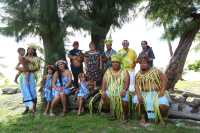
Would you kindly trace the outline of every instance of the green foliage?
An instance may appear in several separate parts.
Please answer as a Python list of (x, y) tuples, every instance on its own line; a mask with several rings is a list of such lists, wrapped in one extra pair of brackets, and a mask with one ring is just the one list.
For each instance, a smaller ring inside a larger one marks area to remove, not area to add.
[(193, 64), (189, 64), (188, 67), (189, 70), (192, 70), (196, 72), (200, 71), (200, 60), (196, 60)]
[(186, 31), (188, 31), (199, 24), (199, 22), (197, 21), (191, 21), (195, 19), (195, 18), (192, 13), (194, 13), (194, 8), (196, 4), (199, 5), (200, 3), (200, 1), (198, 0), (175, 0), (177, 1), (171, 0), (149, 0), (148, 6), (144, 9), (146, 9), (146, 17), (150, 20), (154, 21), (157, 25), (166, 25), (166, 31), (164, 37), (166, 37), (172, 40), (173, 40), (178, 37), (179, 37)]
[[(111, 26), (116, 27), (121, 27), (124, 23), (129, 21), (135, 14), (135, 9), (141, 0), (73, 0), (72, 3), (74, 9), (72, 16), (65, 16), (64, 18), (64, 22), (69, 24), (77, 29), (82, 28), (90, 32), (92, 41), (94, 41), (97, 46), (97, 49), (99, 44), (103, 44), (105, 38)], [(132, 11), (130, 15), (129, 16), (130, 11)], [(82, 22), (81, 24), (79, 23)]]
[(4, 25), (5, 26), (0, 27), (0, 33), (5, 35), (8, 36), (12, 36), (16, 37), (16, 40), (19, 41), (25, 37), (29, 35), (38, 35), (43, 39), (43, 43), (45, 50), (45, 56), (46, 62), (51, 63), (55, 62), (55, 60), (66, 57), (65, 56), (64, 43), (64, 38), (67, 32), (65, 32), (67, 25), (65, 25), (61, 22), (62, 18), (60, 15), (61, 13), (58, 12), (59, 8), (58, 5), (59, 5), (57, 0), (0, 0), (4, 12), (2, 16), (1, 20)]
[(0, 27), (0, 32), (5, 35), (8, 36), (15, 36), (17, 41), (18, 41), (30, 34), (33, 35), (39, 34), (39, 22), (38, 24), (39, 18), (38, 19), (39, 13), (39, 8), (38, 1), (36, 0), (0, 0), (0, 4), (1, 2), (3, 4), (3, 8), (2, 6), (4, 12), (1, 20), (4, 25), (5, 23), (5, 26), (4, 27)]

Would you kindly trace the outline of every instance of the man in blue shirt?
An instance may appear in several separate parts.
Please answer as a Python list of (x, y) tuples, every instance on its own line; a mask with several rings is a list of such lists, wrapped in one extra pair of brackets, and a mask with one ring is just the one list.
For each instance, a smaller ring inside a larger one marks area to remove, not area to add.
[(112, 40), (106, 40), (105, 42), (107, 50), (106, 50), (105, 54), (107, 59), (106, 64), (106, 68), (108, 68), (112, 66), (111, 57), (112, 55), (116, 54), (116, 52), (113, 48), (112, 50)]

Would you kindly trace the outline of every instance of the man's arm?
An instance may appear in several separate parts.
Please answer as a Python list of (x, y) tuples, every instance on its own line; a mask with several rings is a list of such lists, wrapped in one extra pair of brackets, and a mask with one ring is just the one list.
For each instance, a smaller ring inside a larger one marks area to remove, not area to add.
[(102, 86), (102, 97), (103, 99), (106, 98), (106, 91), (107, 87), (107, 83), (106, 79), (107, 81), (106, 74), (105, 72), (103, 79), (102, 84), (101, 88)]
[(120, 93), (120, 96), (123, 97), (125, 96), (128, 89), (129, 89), (130, 81), (130, 77), (128, 72), (126, 70), (125, 76), (125, 80), (124, 87)]
[(155, 59), (155, 56), (153, 51), (152, 48), (149, 48), (149, 55), (148, 55), (150, 59), (151, 60)]
[(107, 81), (106, 74), (107, 73), (106, 71), (103, 77), (102, 86), (102, 91), (105, 92), (107, 88), (107, 84), (106, 79)]
[(73, 56), (71, 51), (69, 51), (68, 58), (71, 60), (73, 60)]
[[(139, 103), (143, 103), (143, 98), (141, 94), (141, 91), (138, 85), (135, 83), (135, 87), (136, 89), (135, 90)], [(137, 82), (137, 81), (136, 80), (136, 82)]]
[(159, 91), (160, 91), (159, 94), (159, 96), (164, 96), (165, 91), (167, 82), (168, 80), (165, 74), (163, 74), (160, 70), (159, 74), (160, 72), (160, 78), (161, 82), (160, 80), (161, 84), (161, 87)]
[(133, 49), (133, 55), (134, 57), (133, 62), (131, 67), (134, 69), (136, 65), (137, 61), (138, 63), (137, 56), (137, 55), (135, 51)]
[(127, 91), (129, 87), (130, 83), (130, 76), (128, 72), (126, 70), (125, 82), (124, 86), (124, 90)]

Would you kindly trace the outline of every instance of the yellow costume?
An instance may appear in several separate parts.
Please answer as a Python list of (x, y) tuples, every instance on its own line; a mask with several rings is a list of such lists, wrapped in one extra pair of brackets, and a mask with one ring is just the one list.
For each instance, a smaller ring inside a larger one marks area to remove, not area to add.
[(123, 49), (119, 50), (118, 55), (119, 53), (122, 57), (122, 68), (126, 69), (126, 70), (130, 71), (135, 68), (137, 57), (137, 56), (136, 52), (132, 49), (129, 48), (127, 52), (125, 49)]
[[(160, 72), (161, 74), (160, 70), (157, 69), (153, 67), (148, 72), (144, 73), (143, 74), (140, 70), (136, 75), (136, 86), (139, 90), (143, 98), (144, 102), (144, 106), (147, 113), (149, 119), (155, 119), (156, 121), (161, 120), (159, 121), (164, 122), (162, 117), (160, 111), (159, 105), (164, 105), (169, 106), (169, 102), (166, 95), (161, 97), (159, 97), (158, 93), (161, 88), (161, 83)], [(133, 103), (140, 105), (137, 99), (137, 96), (135, 96), (133, 100)]]

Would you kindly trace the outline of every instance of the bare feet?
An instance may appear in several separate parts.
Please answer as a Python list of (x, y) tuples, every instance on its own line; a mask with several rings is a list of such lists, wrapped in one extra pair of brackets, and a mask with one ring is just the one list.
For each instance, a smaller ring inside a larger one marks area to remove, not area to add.
[(63, 112), (59, 115), (62, 117), (66, 116), (66, 112)]
[(143, 119), (141, 119), (139, 125), (143, 127), (147, 127), (151, 124), (147, 122)]
[(22, 114), (23, 115), (27, 114), (29, 112), (29, 108), (26, 108)]
[(52, 111), (49, 115), (52, 117), (56, 116)]
[(49, 114), (46, 112), (44, 112), (43, 115), (46, 116)]
[(81, 112), (79, 111), (77, 111), (77, 115), (80, 116), (81, 114)]

